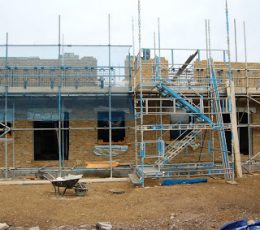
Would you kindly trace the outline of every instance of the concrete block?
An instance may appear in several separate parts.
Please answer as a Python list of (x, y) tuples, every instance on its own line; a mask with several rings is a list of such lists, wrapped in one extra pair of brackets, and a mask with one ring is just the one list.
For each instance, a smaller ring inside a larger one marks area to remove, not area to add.
[(9, 226), (5, 223), (0, 223), (0, 230), (5, 230), (9, 228)]

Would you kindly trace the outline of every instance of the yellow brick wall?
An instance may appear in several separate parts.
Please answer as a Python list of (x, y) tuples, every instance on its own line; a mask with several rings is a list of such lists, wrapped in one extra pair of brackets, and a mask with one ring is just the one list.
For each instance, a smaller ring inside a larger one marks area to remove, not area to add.
[[(97, 139), (97, 130), (79, 130), (71, 129), (69, 132), (69, 160), (64, 163), (68, 166), (77, 166), (84, 165), (84, 161), (101, 161), (108, 160), (108, 157), (99, 156), (93, 155), (93, 147), (98, 144), (100, 144)], [(12, 134), (15, 139), (15, 163), (16, 167), (32, 167), (37, 166), (41, 167), (48, 166), (58, 166), (58, 161), (34, 161), (33, 157), (34, 155), (34, 146), (33, 133), (32, 129), (27, 131), (16, 131)], [(128, 151), (119, 156), (112, 158), (122, 163), (134, 162), (135, 156), (135, 139), (134, 120), (130, 121), (126, 121), (126, 126), (130, 127), (126, 131), (125, 145), (129, 147)], [(175, 158), (173, 162), (195, 162), (199, 160), (204, 161), (212, 160), (212, 155), (204, 154), (200, 155), (201, 150), (200, 148), (203, 147), (202, 152), (207, 153), (208, 137), (211, 131), (208, 131), (205, 136), (205, 144), (195, 151), (189, 148), (189, 155), (185, 155), (185, 151)], [(260, 137), (260, 129), (255, 127), (252, 131), (253, 153), (257, 153), (260, 152), (260, 147), (259, 143)], [(78, 127), (82, 128), (87, 127), (97, 127), (97, 121), (70, 121), (70, 127), (74, 128)], [(259, 124), (260, 122), (260, 105), (253, 103), (250, 105), (256, 109), (256, 113), (252, 113), (252, 123)], [(144, 131), (144, 140), (156, 140), (160, 135), (160, 131)], [(160, 116), (144, 116), (144, 124), (160, 124)], [(33, 128), (33, 123), (30, 121), (15, 121), (15, 128)], [(4, 143), (0, 143), (0, 167), (4, 167), (5, 159)], [(13, 165), (12, 158), (12, 144), (8, 144), (8, 164), (10, 168)], [(170, 142), (170, 131), (163, 131), (163, 140)], [(156, 153), (155, 145), (150, 145), (147, 149), (147, 153), (152, 154)], [(170, 124), (170, 115), (164, 115), (162, 118), (164, 124)], [(215, 144), (215, 148), (219, 150), (218, 137), (216, 131), (214, 134)], [(220, 152), (216, 150), (215, 158), (218, 162), (221, 158)], [(239, 107), (244, 106), (243, 102), (236, 105)], [(199, 138), (196, 142), (200, 142)]]
[[(155, 74), (156, 66), (155, 61), (154, 59), (151, 59), (147, 60), (142, 60), (142, 77), (143, 83), (151, 83), (155, 78)], [(138, 60), (135, 60), (135, 62), (132, 62), (132, 73), (131, 71), (132, 78), (131, 83), (133, 87), (137, 86), (140, 82), (140, 76), (139, 65)], [(161, 77), (163, 78), (168, 76), (168, 60), (167, 60), (163, 57), (161, 57), (160, 64), (160, 69)], [(134, 81), (135, 79), (135, 83)]]
[[(85, 165), (84, 161), (105, 161), (109, 160), (108, 156), (96, 156), (93, 152), (93, 147), (100, 144), (97, 139), (97, 129), (85, 130), (79, 130), (71, 129), (69, 132), (69, 160), (65, 161), (65, 165), (70, 167), (77, 166)], [(15, 167), (36, 167), (58, 166), (58, 161), (34, 161), (34, 134), (33, 130), (27, 131), (17, 131), (13, 132), (12, 137), (14, 137), (15, 153)], [(134, 160), (135, 153), (134, 138), (135, 137), (133, 128), (127, 128), (126, 131), (126, 137), (124, 143), (112, 143), (115, 144), (122, 144), (128, 146), (128, 151), (120, 155), (112, 158), (122, 163), (127, 163)], [(97, 127), (97, 121), (70, 121), (70, 128), (78, 128)], [(15, 128), (33, 128), (33, 123), (29, 121), (15, 121)], [(5, 147), (4, 143), (0, 143), (0, 167), (5, 167)], [(12, 144), (8, 144), (8, 166), (11, 167), (13, 166), (12, 154)], [(126, 121), (126, 126), (133, 127), (134, 125), (134, 121)]]
[[(232, 76), (236, 87), (246, 87), (247, 85), (247, 80), (245, 79), (248, 79), (248, 87), (254, 87), (252, 88), (259, 87), (260, 89), (260, 63), (248, 63), (247, 65), (243, 62), (231, 62)], [(194, 73), (195, 77), (199, 82), (204, 80), (206, 76), (210, 76), (207, 70), (207, 62), (206, 60), (198, 61), (197, 59), (194, 63)], [(214, 65), (216, 73), (217, 78), (218, 78), (224, 81), (223, 82), (227, 79), (228, 79), (228, 63), (220, 62), (214, 62)], [(246, 68), (247, 66), (247, 70), (246, 72)]]

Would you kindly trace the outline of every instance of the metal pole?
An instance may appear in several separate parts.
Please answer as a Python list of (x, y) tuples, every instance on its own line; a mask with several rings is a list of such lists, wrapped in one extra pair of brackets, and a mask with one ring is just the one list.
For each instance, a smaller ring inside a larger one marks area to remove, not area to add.
[[(207, 64), (210, 72), (211, 74), (212, 62), (211, 47), (211, 30), (210, 21), (208, 18), (206, 22), (207, 30), (207, 36), (208, 40), (207, 45), (208, 52), (207, 53), (208, 60)], [(210, 87), (209, 88), (210, 92), (211, 110), (211, 120), (214, 120), (214, 104), (213, 89), (214, 91), (213, 85), (210, 79), (209, 80)], [(215, 141), (214, 134), (213, 130), (211, 130), (211, 146), (213, 150), (215, 146)], [(212, 154), (213, 160), (214, 163), (215, 161), (215, 151), (214, 149)]]
[(140, 0), (138, 0), (138, 36), (139, 48), (140, 50), (142, 45), (141, 42), (141, 4)]
[[(13, 164), (13, 168), (17, 167), (16, 166), (15, 151), (15, 132), (13, 131), (12, 135), (13, 143), (12, 150)], [(15, 105), (13, 102), (13, 118), (12, 125), (14, 129), (15, 127)]]
[(246, 68), (248, 63), (247, 56), (247, 45), (246, 30), (246, 25), (244, 20), (243, 22), (243, 26), (244, 40), (244, 50), (245, 60)]
[(208, 27), (207, 20), (205, 20), (205, 32), (206, 46), (206, 54), (207, 64), (208, 62), (208, 57), (209, 59), (208, 54)]
[[(8, 33), (6, 33), (6, 54), (5, 58), (6, 72), (6, 77), (5, 94), (5, 115), (4, 119), (5, 121), (5, 125), (7, 128), (7, 114), (8, 106), (7, 102), (8, 82), (8, 74), (7, 70), (8, 62)], [(5, 178), (8, 178), (8, 151), (7, 134), (5, 134)]]
[(58, 59), (60, 59), (61, 47), (61, 17), (59, 14), (58, 19), (58, 56), (59, 54)]
[[(8, 176), (8, 143), (7, 134), (9, 133), (6, 133), (5, 136), (5, 178), (9, 177)], [(4, 116), (5, 122), (5, 127), (7, 127), (7, 118), (8, 106), (7, 102), (8, 104), (7, 100), (8, 92), (8, 85), (6, 85), (5, 88), (5, 118)]]
[[(238, 177), (242, 177), (242, 171), (240, 163), (240, 153), (238, 137), (237, 130), (237, 126), (236, 113), (236, 104), (235, 95), (232, 101), (231, 99), (232, 105), (231, 112), (230, 116), (232, 125), (231, 135), (232, 133), (232, 146), (231, 150), (232, 154), (232, 163), (234, 166), (234, 159), (235, 161), (235, 169)], [(231, 61), (230, 42), (229, 14), (228, 1), (226, 0), (226, 22), (227, 42), (227, 46), (228, 66), (228, 78), (231, 85), (232, 83), (232, 70)], [(234, 167), (232, 167), (232, 180), (234, 177)], [(236, 36), (235, 34), (235, 38), (236, 40)], [(237, 55), (236, 58), (237, 60)]]
[[(210, 64), (212, 60), (211, 49), (211, 30), (210, 21), (208, 18), (207, 22), (208, 28), (208, 49)], [(211, 65), (210, 66), (211, 68)]]
[(227, 40), (227, 48), (228, 64), (228, 76), (229, 80), (232, 80), (232, 76), (231, 63), (230, 45), (230, 37), (229, 22), (229, 17), (228, 4), (227, 0), (226, 1), (226, 24)]
[(65, 154), (65, 131), (63, 130), (64, 126), (65, 116), (63, 112), (62, 114), (62, 108), (63, 104), (61, 94), (61, 90), (63, 86), (64, 73), (65, 69), (64, 57), (64, 34), (62, 34), (62, 38), (61, 53), (62, 56), (61, 61), (61, 66), (63, 67), (61, 71), (60, 81), (59, 84), (60, 104), (60, 108), (59, 119), (61, 124), (60, 125), (60, 130), (61, 136), (60, 134), (61, 155), (62, 168), (64, 169), (65, 159), (64, 152)]
[(144, 160), (143, 156), (144, 152), (144, 140), (143, 121), (143, 105), (142, 98), (143, 100), (143, 95), (142, 88), (143, 90), (142, 81), (142, 60), (141, 58), (142, 46), (141, 23), (141, 2), (142, 1), (138, 0), (138, 34), (139, 52), (138, 61), (139, 67), (139, 71), (140, 85), (139, 83), (140, 91), (140, 128), (141, 126), (140, 135), (140, 152), (142, 172), (142, 186), (144, 186)]
[(155, 32), (153, 33), (154, 37), (154, 63), (156, 66), (156, 33)]
[(235, 61), (238, 62), (238, 58), (237, 47), (237, 32), (236, 19), (234, 19), (234, 32), (235, 46)]
[(108, 16), (108, 36), (109, 60), (109, 153), (110, 171), (110, 178), (114, 177), (113, 176), (112, 165), (112, 110), (111, 112), (112, 106), (111, 89), (111, 30), (110, 13)]
[(134, 24), (134, 17), (132, 17), (132, 38), (133, 52), (133, 59), (135, 56), (135, 37), (134, 33), (135, 29)]
[(244, 20), (243, 25), (244, 43), (244, 48), (245, 64), (245, 68), (246, 86), (247, 101), (247, 105), (248, 123), (248, 138), (249, 156), (249, 160), (251, 160), (252, 156), (252, 135), (251, 131), (252, 131), (250, 127), (251, 121), (250, 107), (249, 90), (248, 92), (249, 86), (248, 69), (247, 51), (247, 45), (246, 28), (246, 24)]
[[(61, 142), (61, 73), (60, 75), (60, 79), (58, 89), (59, 89), (58, 94), (58, 114), (59, 118), (58, 125), (58, 134), (59, 154), (59, 176), (62, 176), (62, 169), (64, 166), (62, 160)], [(60, 15), (59, 14), (58, 21), (58, 58), (60, 66), (61, 64), (61, 56), (60, 54), (61, 50), (60, 37), (61, 33), (60, 29), (61, 29)]]
[[(159, 52), (158, 50), (159, 60), (158, 64), (159, 66), (158, 65), (159, 71), (159, 79), (162, 80), (161, 71), (161, 49), (160, 51), (161, 47), (161, 43), (160, 39), (161, 41), (160, 35), (161, 37), (160, 32), (160, 18), (158, 18), (158, 48)], [(162, 116), (162, 102), (160, 99), (160, 125), (162, 126), (163, 121)], [(163, 131), (161, 127), (160, 129), (160, 139), (162, 139), (163, 133)]]
[[(209, 67), (209, 58), (208, 51), (209, 53), (208, 38), (208, 21), (209, 20), (205, 19), (205, 37), (206, 51), (205, 49), (206, 53), (206, 58), (207, 70)], [(212, 95), (211, 87), (208, 87), (208, 94), (210, 97), (209, 107), (209, 111), (212, 111), (213, 108)], [(211, 149), (210, 147), (213, 142), (213, 133), (211, 129), (208, 137), (208, 143), (211, 145), (208, 147), (208, 151), (209, 151), (209, 147)], [(211, 114), (211, 120), (213, 120), (213, 115), (211, 112), (210, 116)], [(210, 81), (208, 81), (207, 85), (210, 86)], [(213, 158), (213, 162), (214, 160), (214, 154), (212, 154)], [(202, 77), (202, 76), (199, 76), (199, 78)], [(200, 73), (198, 74), (200, 75)]]
[(161, 44), (159, 43), (161, 43), (160, 39), (161, 41), (160, 34), (160, 18), (158, 18), (158, 52), (159, 60), (158, 65), (159, 63), (159, 78), (161, 78), (161, 67), (160, 69), (161, 61)]
[(8, 62), (8, 32), (6, 32), (6, 46), (5, 44), (6, 48), (5, 60), (5, 64), (7, 68)]

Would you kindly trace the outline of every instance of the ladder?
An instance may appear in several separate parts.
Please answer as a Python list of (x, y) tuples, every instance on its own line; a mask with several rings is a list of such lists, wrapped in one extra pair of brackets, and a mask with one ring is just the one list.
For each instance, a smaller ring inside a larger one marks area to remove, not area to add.
[[(168, 163), (168, 162), (174, 158), (180, 153), (188, 146), (195, 144), (194, 142), (197, 137), (201, 134), (201, 130), (192, 130), (190, 133), (185, 136), (184, 136), (187, 131), (185, 132), (175, 140), (170, 143), (165, 149), (164, 157), (163, 158), (156, 161), (155, 164), (159, 166), (161, 166)], [(183, 137), (182, 139), (180, 138)]]
[(220, 101), (219, 90), (219, 86), (217, 82), (215, 71), (213, 64), (211, 62), (210, 67), (210, 76), (213, 89), (213, 94), (212, 92), (213, 98), (214, 108), (216, 115), (216, 120), (217, 124), (215, 128), (219, 133), (219, 141), (221, 149), (222, 158), (222, 162), (223, 168), (225, 172), (224, 174), (227, 181), (232, 179), (232, 170), (230, 166), (228, 155), (225, 132), (221, 106)]

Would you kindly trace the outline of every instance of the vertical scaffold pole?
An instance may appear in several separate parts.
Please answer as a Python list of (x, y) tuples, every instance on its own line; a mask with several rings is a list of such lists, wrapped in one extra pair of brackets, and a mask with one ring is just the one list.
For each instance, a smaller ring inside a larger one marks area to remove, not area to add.
[[(210, 51), (211, 45), (211, 37), (210, 24), (210, 20), (206, 18), (205, 23), (206, 47), (207, 68), (210, 72), (211, 71), (211, 67), (210, 63), (211, 59), (211, 49)], [(211, 112), (210, 117), (211, 115), (211, 120), (214, 120), (214, 113), (213, 94), (213, 90), (214, 90), (210, 79), (208, 79), (208, 87), (210, 99), (210, 108)], [(215, 141), (214, 132), (211, 130), (209, 137), (209, 142), (211, 146), (211, 150), (212, 149), (214, 149)], [(213, 150), (212, 157), (215, 158), (215, 151)]]
[[(135, 128), (134, 132), (135, 142), (135, 164), (137, 167), (138, 161), (138, 144), (137, 138), (138, 140), (137, 125), (137, 118), (136, 120), (137, 112), (136, 107), (137, 99), (137, 95), (135, 91), (136, 85), (136, 76), (135, 59), (136, 61), (135, 54), (135, 32), (134, 19), (132, 16), (132, 33), (133, 51), (133, 57), (129, 59), (130, 63), (129, 64), (129, 76), (131, 76), (131, 78), (129, 78), (129, 83), (131, 86), (132, 90), (134, 93), (134, 116)], [(132, 67), (133, 69), (130, 68)], [(131, 74), (134, 73), (133, 75)]]
[(228, 76), (229, 80), (232, 80), (232, 75), (231, 64), (231, 60), (230, 45), (230, 36), (229, 21), (229, 15), (228, 4), (227, 0), (226, 1), (226, 24), (227, 40), (227, 48), (228, 64)]
[(132, 53), (134, 59), (135, 53), (135, 33), (134, 35), (135, 28), (134, 21), (134, 17), (132, 17), (132, 44), (133, 48)]
[(237, 32), (236, 19), (234, 19), (234, 35), (235, 49), (235, 62), (238, 62), (238, 57), (237, 42)]
[(161, 79), (161, 39), (160, 24), (160, 18), (158, 18), (158, 57), (159, 55), (158, 65), (159, 79)]
[[(61, 74), (60, 72), (60, 77), (58, 89), (58, 114), (59, 118), (58, 123), (58, 142), (59, 148), (58, 146), (59, 156), (59, 176), (62, 176), (62, 167), (64, 167), (63, 162), (62, 164), (62, 159), (61, 142)], [(60, 39), (61, 33), (61, 19), (59, 14), (58, 19), (58, 57), (60, 68), (61, 66), (61, 37)]]
[(154, 31), (153, 35), (154, 45), (154, 63), (156, 66), (156, 34)]
[[(158, 65), (159, 75), (159, 79), (162, 80), (161, 71), (161, 39), (160, 22), (160, 18), (158, 18), (158, 52), (159, 58)], [(163, 134), (162, 125), (163, 121), (162, 112), (162, 100), (160, 100), (160, 139), (162, 139)]]
[(111, 30), (110, 13), (108, 16), (108, 42), (109, 64), (109, 153), (110, 171), (110, 175), (111, 179), (113, 177), (112, 162), (112, 106), (111, 89)]
[[(12, 136), (13, 140), (12, 145), (12, 156), (13, 166), (12, 166), (15, 170), (16, 166), (16, 162), (15, 153), (15, 133), (13, 130)], [(13, 116), (12, 123), (12, 127), (15, 128), (15, 103), (13, 103)], [(13, 176), (15, 177), (15, 172)]]
[[(6, 53), (5, 57), (6, 73), (6, 77), (5, 94), (5, 117), (4, 115), (5, 129), (7, 126), (7, 122), (8, 104), (7, 98), (8, 94), (8, 69), (7, 71), (8, 63), (8, 33), (6, 33)], [(5, 178), (8, 178), (8, 146), (7, 133), (5, 136)]]
[(206, 55), (207, 63), (209, 58), (208, 55), (208, 22), (206, 18), (205, 23), (205, 33), (206, 47)]
[(215, 114), (217, 127), (218, 134), (219, 138), (219, 142), (221, 150), (222, 158), (222, 163), (224, 171), (225, 179), (226, 181), (230, 181), (232, 179), (232, 175), (230, 169), (227, 146), (226, 142), (225, 131), (223, 122), (222, 111), (220, 102), (220, 98), (218, 85), (214, 67), (214, 63), (212, 58), (211, 47), (211, 37), (210, 28), (210, 24), (208, 21), (208, 25), (209, 29), (208, 31), (209, 45), (209, 59), (210, 75), (210, 79), (212, 86), (213, 94), (212, 92), (213, 100), (213, 113)]
[(245, 21), (243, 21), (243, 25), (244, 43), (244, 48), (245, 64), (245, 68), (246, 86), (247, 101), (247, 105), (248, 123), (248, 138), (249, 156), (249, 160), (251, 160), (252, 156), (252, 131), (250, 127), (251, 121), (250, 107), (249, 92), (249, 84), (248, 67), (247, 50), (247, 44), (246, 29), (246, 25)]
[(139, 52), (138, 58), (139, 70), (139, 76), (140, 82), (139, 87), (140, 91), (139, 96), (140, 94), (139, 102), (140, 100), (140, 139), (141, 137), (140, 144), (140, 155), (141, 161), (142, 177), (141, 182), (143, 187), (144, 185), (144, 144), (144, 140), (143, 121), (143, 98), (142, 87), (143, 89), (142, 82), (142, 61), (141, 57), (142, 47), (141, 38), (142, 40), (141, 29), (141, 2), (142, 1), (138, 0), (138, 34)]
[(59, 14), (58, 19), (58, 59), (60, 59), (61, 49), (61, 17)]

